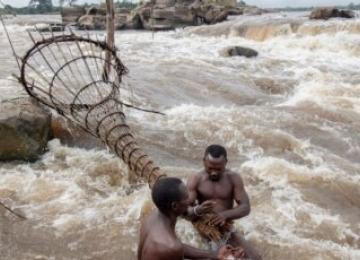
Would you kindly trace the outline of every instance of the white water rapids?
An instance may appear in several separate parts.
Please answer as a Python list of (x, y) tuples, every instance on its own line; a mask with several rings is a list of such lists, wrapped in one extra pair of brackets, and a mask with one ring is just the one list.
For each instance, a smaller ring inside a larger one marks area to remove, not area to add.
[[(360, 259), (360, 19), (346, 20), (310, 21), (299, 15), (271, 14), (257, 17), (238, 17), (221, 24), (167, 32), (121, 31), (115, 35), (120, 58), (130, 71), (123, 81), (134, 90), (134, 99), (144, 107), (161, 110), (167, 116), (161, 116), (130, 111), (129, 119), (141, 144), (167, 173), (185, 179), (201, 169), (202, 154), (207, 145), (214, 143), (223, 144), (229, 151), (229, 167), (242, 175), (253, 208), (250, 216), (238, 221), (236, 226), (266, 259)], [(150, 198), (148, 186), (134, 187), (127, 182), (125, 164), (105, 150), (88, 150), (67, 147), (54, 140), (49, 143), (49, 151), (38, 161), (32, 164), (20, 162), (0, 163), (0, 201), (26, 216), (28, 220), (20, 220), (0, 208), (0, 259), (135, 259), (140, 211), (144, 201)], [(0, 94), (2, 100), (26, 94), (21, 87), (11, 80), (10, 74), (18, 72), (3, 31), (0, 29)], [(10, 33), (18, 52), (22, 55), (31, 44), (25, 32), (29, 22), (54, 19), (51, 17), (20, 17), (13, 21), (8, 20)], [(250, 59), (239, 57), (221, 57), (220, 52), (223, 48), (236, 45), (250, 47), (258, 51), (260, 56)], [(204, 247), (189, 223), (181, 220), (176, 228), (182, 240), (196, 246)]]

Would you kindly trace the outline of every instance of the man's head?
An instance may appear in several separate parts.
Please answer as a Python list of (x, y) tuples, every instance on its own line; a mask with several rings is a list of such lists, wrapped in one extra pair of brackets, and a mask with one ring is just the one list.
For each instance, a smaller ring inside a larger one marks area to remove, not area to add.
[(161, 213), (168, 215), (172, 213), (178, 216), (179, 216), (185, 213), (189, 204), (188, 198), (189, 198), (188, 192), (185, 185), (180, 179), (172, 177), (167, 177), (165, 178), (161, 178), (157, 181), (153, 187), (152, 192), (152, 199), (154, 203)]
[(217, 181), (221, 178), (223, 173), (225, 170), (227, 162), (227, 154), (226, 150), (223, 146), (217, 145), (209, 145), (205, 151), (204, 158), (203, 160), (206, 173), (209, 175), (209, 179), (212, 181)]

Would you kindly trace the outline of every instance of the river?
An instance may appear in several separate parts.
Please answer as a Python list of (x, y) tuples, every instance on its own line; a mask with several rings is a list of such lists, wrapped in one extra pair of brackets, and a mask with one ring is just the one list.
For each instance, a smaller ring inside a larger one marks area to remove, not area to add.
[[(165, 112), (164, 116), (128, 110), (128, 118), (141, 145), (169, 175), (185, 178), (201, 169), (203, 152), (207, 145), (217, 143), (226, 146), (229, 156), (228, 167), (240, 173), (251, 201), (252, 210), (250, 215), (236, 222), (236, 226), (266, 259), (360, 259), (360, 19), (319, 21), (310, 21), (302, 14), (275, 13), (261, 16), (232, 17), (229, 21), (217, 25), (180, 29), (168, 32), (120, 31), (115, 34), (119, 57), (130, 71), (122, 83), (132, 89), (134, 101), (143, 106)], [(12, 162), (0, 164), (0, 201), (26, 216), (28, 220), (21, 220), (0, 208), (0, 259), (135, 259), (138, 238), (139, 218), (143, 203), (151, 198), (147, 185), (138, 186), (128, 182), (126, 165), (106, 150), (73, 148), (60, 144), (59, 140), (51, 140), (49, 150), (35, 163)], [(27, 95), (11, 77), (11, 73), (19, 73), (2, 29), (0, 29), (0, 86), (1, 100)], [(25, 32), (34, 22), (60, 19), (52, 16), (23, 16), (6, 21), (17, 52), (22, 55), (31, 44)], [(250, 47), (258, 51), (260, 56), (250, 59), (239, 57), (223, 57), (220, 50), (235, 45)], [(182, 240), (195, 246), (205, 247), (188, 222), (180, 220), (176, 228)]]

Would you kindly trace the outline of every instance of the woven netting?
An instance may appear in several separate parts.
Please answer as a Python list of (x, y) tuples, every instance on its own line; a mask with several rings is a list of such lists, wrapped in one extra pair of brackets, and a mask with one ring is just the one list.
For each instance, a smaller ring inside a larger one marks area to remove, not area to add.
[[(120, 87), (122, 76), (128, 71), (117, 56), (115, 49), (109, 47), (104, 41), (94, 40), (89, 37), (81, 37), (71, 33), (56, 36), (52, 34), (47, 37), (41, 34), (40, 40), (35, 40), (31, 33), (30, 37), (35, 45), (28, 51), (22, 59), (20, 80), (29, 94), (43, 104), (53, 109), (79, 126), (100, 139), (129, 166), (131, 173), (146, 181), (152, 186), (159, 177), (163, 175), (160, 170), (149, 157), (138, 145), (127, 123), (123, 108), (130, 105), (121, 102), (130, 94), (128, 89)], [(112, 55), (110, 59), (105, 58), (107, 53)]]

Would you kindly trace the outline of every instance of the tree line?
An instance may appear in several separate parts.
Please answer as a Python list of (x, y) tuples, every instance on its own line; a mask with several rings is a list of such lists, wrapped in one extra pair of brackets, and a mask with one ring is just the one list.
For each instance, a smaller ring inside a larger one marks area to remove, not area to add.
[[(17, 8), (12, 6), (8, 4), (3, 4), (1, 0), (0, 1), (1, 5), (2, 3), (2, 8), (0, 8), (0, 14), (14, 14), (12, 15), (20, 14), (40, 14), (59, 13), (64, 6), (79, 6), (87, 8), (93, 6), (86, 3), (82, 5), (77, 5), (77, 0), (59, 0), (59, 6), (54, 6), (51, 0), (30, 0), (28, 6), (24, 7)], [(117, 0), (114, 4), (115, 8), (133, 8), (137, 5), (127, 0), (120, 0), (122, 1)]]
[[(278, 8), (275, 10), (286, 11), (310, 11), (317, 8), (318, 7), (286, 7), (284, 8)], [(335, 8), (342, 9), (356, 10), (360, 10), (360, 4), (349, 3), (351, 4), (348, 5), (334, 6)]]

